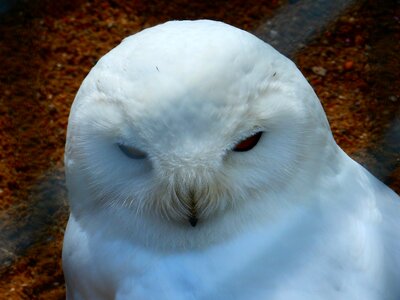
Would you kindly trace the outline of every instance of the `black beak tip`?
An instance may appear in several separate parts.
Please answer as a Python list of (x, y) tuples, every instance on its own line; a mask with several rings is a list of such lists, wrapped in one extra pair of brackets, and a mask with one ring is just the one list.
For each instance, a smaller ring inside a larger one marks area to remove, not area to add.
[(195, 227), (198, 221), (198, 219), (194, 217), (190, 217), (189, 219), (189, 223), (190, 223), (192, 227)]

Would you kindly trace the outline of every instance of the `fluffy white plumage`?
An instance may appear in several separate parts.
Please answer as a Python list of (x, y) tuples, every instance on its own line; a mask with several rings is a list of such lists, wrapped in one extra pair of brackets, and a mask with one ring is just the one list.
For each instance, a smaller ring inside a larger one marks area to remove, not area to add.
[[(336, 144), (317, 96), (295, 65), (268, 45), (250, 34), (219, 22), (202, 20), (169, 22), (143, 31), (128, 38), (101, 59), (83, 82), (74, 102), (69, 121), (65, 161), (71, 213), (64, 240), (63, 259), (68, 299), (235, 299), (304, 300), (321, 299), (400, 300), (400, 204), (398, 196), (345, 154)], [(258, 144), (248, 152), (233, 151), (238, 143), (258, 132), (263, 132)]]

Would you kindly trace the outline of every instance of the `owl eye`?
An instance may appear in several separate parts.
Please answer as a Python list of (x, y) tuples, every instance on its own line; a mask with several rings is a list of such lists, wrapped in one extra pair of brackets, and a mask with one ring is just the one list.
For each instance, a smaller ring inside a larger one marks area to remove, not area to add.
[(132, 159), (142, 159), (146, 157), (146, 153), (142, 151), (132, 147), (124, 145), (125, 144), (118, 144), (119, 149), (128, 157)]
[(260, 139), (262, 134), (262, 132), (258, 132), (253, 135), (249, 137), (235, 145), (235, 146), (233, 149), (233, 151), (238, 152), (243, 152), (248, 151), (255, 147)]

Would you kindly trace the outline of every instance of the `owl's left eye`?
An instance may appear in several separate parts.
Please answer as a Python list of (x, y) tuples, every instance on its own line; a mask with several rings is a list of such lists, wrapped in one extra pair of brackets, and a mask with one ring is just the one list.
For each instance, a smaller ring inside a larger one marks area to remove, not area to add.
[(122, 153), (126, 155), (128, 157), (134, 159), (142, 159), (146, 157), (147, 156), (146, 153), (140, 150), (133, 147), (132, 147), (122, 144), (119, 143), (117, 144)]
[(248, 151), (255, 147), (260, 139), (262, 134), (262, 132), (258, 132), (243, 140), (237, 144), (235, 146), (232, 150), (236, 152), (243, 152)]

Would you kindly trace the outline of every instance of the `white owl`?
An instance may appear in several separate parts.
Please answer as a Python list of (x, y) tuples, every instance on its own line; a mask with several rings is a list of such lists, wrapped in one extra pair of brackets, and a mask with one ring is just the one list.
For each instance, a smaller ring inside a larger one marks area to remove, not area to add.
[(315, 299), (350, 300), (400, 300), (400, 201), (398, 196), (342, 151), (335, 142), (322, 107), (314, 91), (293, 63), (255, 36), (220, 22), (202, 20), (169, 22), (143, 31), (128, 38), (102, 58), (84, 80), (73, 104), (69, 120), (65, 162), (71, 212), (64, 240), (63, 259), (68, 299), (179, 299), (311, 300)]

